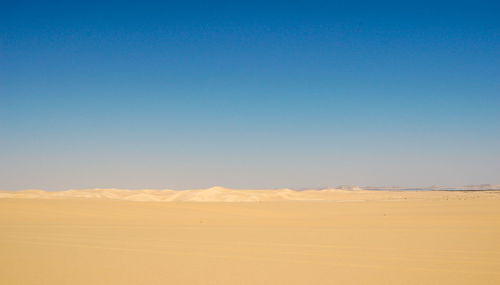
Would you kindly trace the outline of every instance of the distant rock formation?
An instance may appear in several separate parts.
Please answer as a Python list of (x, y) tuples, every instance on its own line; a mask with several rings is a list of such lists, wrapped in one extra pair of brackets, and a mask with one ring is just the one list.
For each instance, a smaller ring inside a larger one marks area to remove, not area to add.
[(351, 191), (358, 190), (365, 190), (361, 187), (356, 185), (340, 185), (335, 188), (335, 189), (346, 190), (353, 190)]

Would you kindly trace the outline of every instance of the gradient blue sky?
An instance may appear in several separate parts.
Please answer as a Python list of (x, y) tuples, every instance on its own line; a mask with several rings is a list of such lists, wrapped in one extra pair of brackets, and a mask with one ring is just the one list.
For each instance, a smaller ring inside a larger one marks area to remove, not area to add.
[(344, 184), (391, 186), (480, 184), (500, 182), (500, 5), (490, 1), (407, 2), (355, 1), (223, 1), (136, 2), (52, 2), (0, 1), (0, 189), (42, 188), (48, 190), (103, 187), (132, 188), (202, 188), (217, 185), (239, 188), (309, 187)]

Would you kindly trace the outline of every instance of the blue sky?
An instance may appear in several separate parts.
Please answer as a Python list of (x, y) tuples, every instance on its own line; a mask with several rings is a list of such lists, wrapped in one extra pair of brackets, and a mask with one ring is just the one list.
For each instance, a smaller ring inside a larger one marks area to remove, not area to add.
[(74, 188), (112, 187), (131, 188), (202, 188), (217, 185), (239, 188), (310, 187), (344, 184), (391, 186), (457, 185), (500, 182), (500, 10), (500, 4), (476, 1), (422, 2), (245, 1), (130, 2), (48, 2), (3, 1), (0, 14), (0, 189), (42, 188), (52, 190)]

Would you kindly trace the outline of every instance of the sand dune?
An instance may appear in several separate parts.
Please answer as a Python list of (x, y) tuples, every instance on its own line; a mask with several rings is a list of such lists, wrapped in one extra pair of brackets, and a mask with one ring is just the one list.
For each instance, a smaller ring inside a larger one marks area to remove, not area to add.
[[(381, 200), (425, 197), (430, 199), (432, 198), (475, 197), (479, 193), (467, 192), (456, 192), (453, 194), (449, 191), (377, 191), (363, 190), (358, 187), (354, 190), (347, 190), (343, 185), (340, 189), (306, 190), (300, 190), (300, 191), (288, 189), (268, 190), (237, 190), (220, 187), (213, 187), (208, 189), (186, 190), (136, 190), (114, 189), (98, 189), (55, 191), (54, 192), (39, 190), (0, 191), (0, 198), (39, 199), (109, 199), (135, 201), (162, 202), (182, 201), (199, 202), (250, 202), (283, 201), (291, 200), (296, 201), (338, 201)], [(492, 191), (481, 191), (482, 197), (489, 196), (496, 197), (498, 192)]]
[[(491, 191), (467, 192), (443, 191), (355, 191), (334, 189), (297, 191), (289, 190), (234, 190), (215, 187), (205, 190), (174, 191), (170, 190), (130, 190), (102, 189), (49, 192), (36, 190), (20, 191), (0, 191), (0, 284), (256, 284), (500, 284), (500, 192)], [(251, 203), (220, 203), (229, 201), (251, 201)]]

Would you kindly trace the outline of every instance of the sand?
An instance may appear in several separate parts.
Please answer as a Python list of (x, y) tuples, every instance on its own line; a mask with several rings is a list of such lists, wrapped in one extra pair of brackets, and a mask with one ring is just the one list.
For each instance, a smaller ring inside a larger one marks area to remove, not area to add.
[(179, 192), (108, 190), (92, 190), (49, 193), (37, 190), (14, 192), (0, 191), (0, 284), (500, 284), (500, 192), (452, 192), (438, 191), (408, 192), (327, 190), (323, 191), (236, 191), (218, 187), (202, 191)]

